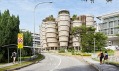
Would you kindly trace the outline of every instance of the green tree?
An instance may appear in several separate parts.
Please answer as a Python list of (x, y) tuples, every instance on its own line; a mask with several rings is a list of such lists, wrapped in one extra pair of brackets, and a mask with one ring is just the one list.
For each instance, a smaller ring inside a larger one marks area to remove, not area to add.
[(77, 20), (78, 20), (78, 18), (76, 14), (75, 13), (72, 17), (72, 21)]
[(22, 32), (24, 31), (20, 31), (22, 34), (23, 32), (23, 39), (24, 41), (23, 42), (24, 46), (32, 46), (34, 44), (32, 43), (33, 41), (32, 33), (28, 31)]
[[(23, 32), (25, 31), (21, 31), (19, 32), (23, 33), (23, 45), (26, 46), (32, 46), (33, 44), (33, 40), (32, 33), (28, 31)], [(29, 48), (23, 48), (22, 51), (22, 56), (31, 55), (32, 53), (31, 54), (32, 50)]]
[(4, 13), (0, 13), (0, 47), (4, 45), (15, 44), (17, 44), (17, 34), (19, 31), (19, 17), (17, 16), (16, 18), (14, 15), (10, 16), (9, 10), (5, 10), (7, 11), (4, 11)]
[(53, 15), (49, 15), (51, 16), (44, 18), (46, 19), (43, 19), (44, 22), (49, 21), (55, 21), (55, 17), (54, 19)]
[(95, 36), (94, 36), (96, 39), (96, 49), (99, 50), (103, 49), (106, 44), (107, 39), (108, 37), (104, 34), (100, 32), (95, 33)]
[[(14, 44), (18, 45), (17, 44), (17, 35), (19, 32), (19, 27), (20, 21), (19, 20), (19, 16), (16, 17), (15, 15), (10, 15), (10, 14), (9, 10), (6, 10), (2, 13), (0, 13), (0, 53), (2, 51), (5, 53), (2, 53), (2, 57), (3, 56), (1, 60), (4, 60), (1, 62), (6, 61), (7, 58), (8, 60), (7, 56), (8, 58), (7, 53), (7, 48), (6, 47), (2, 48), (1, 47), (5, 45)], [(16, 49), (14, 48), (9, 51)], [(11, 47), (10, 45), (9, 47)]]
[[(74, 27), (72, 28), (72, 35), (77, 36), (79, 37), (79, 43), (81, 43), (81, 46), (80, 46), (83, 52), (92, 52), (93, 51), (94, 43), (93, 44), (94, 40), (93, 39), (96, 38), (96, 49), (100, 49), (104, 47), (106, 43), (106, 39), (108, 38), (103, 34), (99, 32), (98, 33), (95, 33), (95, 28), (94, 27), (86, 27), (85, 25), (83, 25), (79, 27)], [(94, 34), (95, 33), (95, 34)]]

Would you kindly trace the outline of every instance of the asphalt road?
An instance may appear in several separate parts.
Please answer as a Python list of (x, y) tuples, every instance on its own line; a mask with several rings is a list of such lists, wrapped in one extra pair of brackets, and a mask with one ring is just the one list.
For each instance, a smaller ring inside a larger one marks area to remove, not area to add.
[(79, 60), (75, 58), (66, 56), (62, 56), (48, 53), (44, 53), (45, 57), (45, 59), (36, 64), (26, 67), (22, 69), (16, 71), (98, 71), (96, 69), (84, 62), (82, 62)]

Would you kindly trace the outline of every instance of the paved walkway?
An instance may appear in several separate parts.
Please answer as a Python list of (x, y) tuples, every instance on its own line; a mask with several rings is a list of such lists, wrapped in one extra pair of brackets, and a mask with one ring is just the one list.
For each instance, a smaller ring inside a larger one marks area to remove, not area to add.
[[(15, 65), (12, 63), (7, 63), (5, 64), (1, 64), (0, 67), (1, 68), (8, 66)], [(14, 64), (19, 64), (17, 63), (16, 63)]]
[[(101, 64), (101, 66), (99, 62), (94, 60), (90, 57), (83, 57), (83, 60), (90, 64), (100, 71), (119, 71), (119, 68), (113, 65), (107, 64)], [(76, 56), (79, 58), (82, 58), (80, 57)]]
[[(86, 57), (76, 56), (75, 57), (81, 60), (83, 60), (90, 64), (100, 71), (119, 71), (119, 67), (117, 67), (113, 65), (105, 64), (101, 64), (101, 66), (99, 62), (94, 60), (90, 57)], [(0, 68), (12, 65), (15, 65), (12, 63), (9, 63), (1, 65), (0, 64)]]
[[(94, 60), (90, 57), (77, 56), (72, 56), (82, 61), (84, 61), (88, 63), (93, 66), (100, 71), (119, 71), (119, 67), (113, 66), (115, 65), (105, 64), (101, 64), (100, 66), (100, 62)], [(66, 56), (67, 56), (67, 55), (66, 54)], [(70, 55), (69, 54), (69, 56), (70, 56)]]

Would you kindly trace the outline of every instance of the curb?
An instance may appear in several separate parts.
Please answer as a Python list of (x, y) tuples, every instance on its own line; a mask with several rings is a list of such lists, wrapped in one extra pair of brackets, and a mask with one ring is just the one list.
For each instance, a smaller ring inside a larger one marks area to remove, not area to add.
[[(82, 57), (84, 56), (81, 56), (82, 58), (81, 62), (82, 61), (83, 61), (87, 63), (95, 68), (99, 71), (104, 71), (100, 69), (101, 68), (87, 61)], [(67, 55), (62, 55), (65, 56), (69, 56)], [(80, 58), (74, 57), (78, 59)]]
[(34, 64), (36, 63), (31, 63), (31, 64), (19, 67), (11, 69), (5, 70), (6, 71), (11, 71), (16, 70), (29, 66), (33, 64)]
[(85, 60), (84, 61), (95, 68), (99, 71), (103, 71), (99, 69), (101, 68), (97, 66), (92, 63), (89, 62)]
[(6, 71), (11, 71), (18, 70), (25, 67), (32, 65), (37, 63), (45, 58), (44, 54), (43, 57), (43, 58), (38, 61), (36, 61), (30, 64), (23, 66), (11, 69), (5, 70)]
[[(82, 57), (82, 61), (86, 62), (87, 63), (92, 66), (99, 71), (103, 71), (99, 69), (101, 68), (87, 61)], [(76, 57), (75, 56), (75, 58), (76, 58)]]

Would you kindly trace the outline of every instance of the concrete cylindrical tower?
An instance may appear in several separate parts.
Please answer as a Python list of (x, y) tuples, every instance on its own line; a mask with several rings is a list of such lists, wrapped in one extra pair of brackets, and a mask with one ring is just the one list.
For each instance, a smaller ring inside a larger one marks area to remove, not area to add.
[(42, 47), (45, 48), (47, 47), (46, 36), (46, 23), (44, 21), (41, 25), (41, 33), (40, 31), (41, 43)]
[(58, 19), (58, 25), (59, 39), (60, 47), (68, 47), (69, 38), (69, 34), (70, 20), (70, 16), (69, 11), (65, 10), (61, 10), (60, 12), (59, 10)]
[[(80, 37), (79, 39), (77, 35), (77, 37), (73, 36), (73, 40), (72, 38), (73, 43), (73, 47), (79, 47), (80, 45), (79, 41)], [(72, 27), (81, 26), (82, 24), (82, 22), (78, 20), (76, 20), (72, 22)]]
[(46, 38), (48, 47), (53, 48), (57, 48), (58, 46), (57, 32), (57, 26), (56, 22), (49, 21), (45, 22), (47, 23), (46, 28)]
[(92, 15), (86, 15), (86, 25), (87, 27), (94, 26), (94, 16)]

